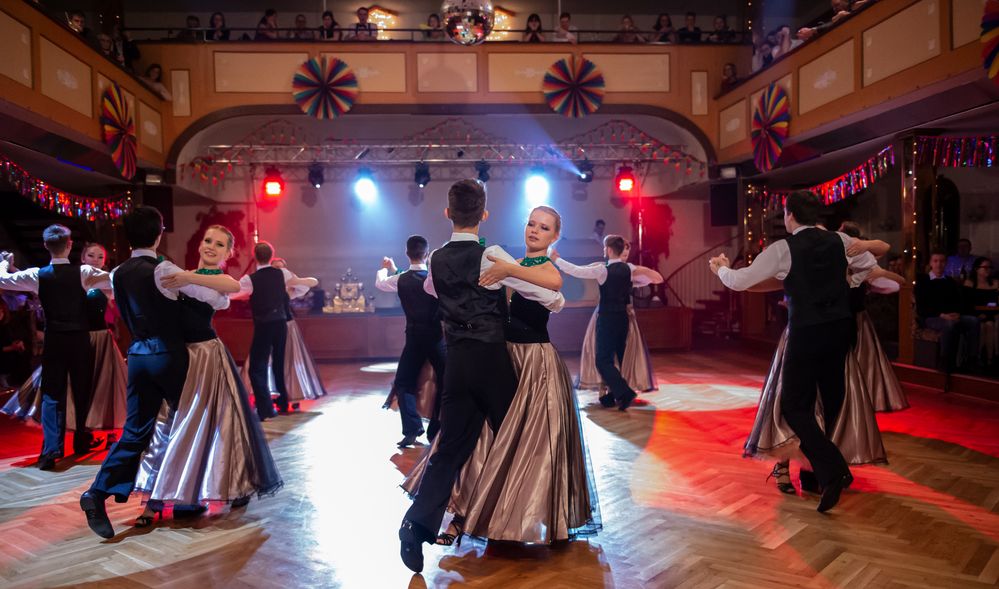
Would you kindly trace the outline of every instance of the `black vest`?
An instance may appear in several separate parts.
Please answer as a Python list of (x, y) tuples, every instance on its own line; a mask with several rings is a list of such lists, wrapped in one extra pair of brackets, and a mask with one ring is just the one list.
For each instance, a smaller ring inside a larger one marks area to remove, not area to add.
[(398, 295), (406, 317), (406, 333), (411, 335), (433, 337), (438, 339), (442, 336), (441, 317), (438, 299), (427, 293), (424, 289), (424, 284), (427, 274), (426, 270), (408, 270), (399, 275), (398, 284)]
[(250, 298), (250, 305), (254, 321), (260, 323), (276, 321), (287, 321), (286, 308), (287, 295), (284, 276), (280, 269), (272, 267), (264, 267), (250, 275), (253, 288)]
[(212, 325), (212, 319), (215, 311), (211, 305), (191, 297), (181, 294), (178, 299), (181, 307), (181, 316), (185, 343), (195, 343), (209, 341), (217, 337)]
[(151, 257), (141, 256), (131, 258), (118, 267), (114, 272), (112, 282), (116, 303), (132, 339), (127, 353), (137, 355), (147, 355), (186, 350), (182, 326), (181, 309), (178, 302), (165, 297), (156, 286), (154, 274), (158, 261)]
[(86, 309), (88, 328), (91, 331), (102, 331), (108, 328), (105, 316), (108, 303), (107, 296), (99, 289), (89, 289), (86, 294)]
[(40, 269), (38, 273), (38, 289), (39, 299), (45, 314), (45, 332), (88, 331), (86, 308), (86, 293), (81, 284), (81, 266), (72, 264), (52, 264)]
[(618, 262), (607, 265), (607, 277), (604, 283), (599, 286), (600, 296), (598, 314), (623, 314), (627, 312), (627, 307), (631, 300), (632, 283), (630, 266), (623, 262)]
[(789, 298), (789, 324), (791, 328), (823, 324), (851, 317), (849, 285), (847, 281), (848, 264), (842, 239), (837, 233), (816, 229), (805, 229), (786, 239), (791, 255), (791, 270), (782, 283)]
[(448, 343), (470, 340), (492, 343), (505, 342), (504, 329), (507, 313), (504, 289), (489, 290), (478, 285), (481, 260), (485, 248), (477, 242), (467, 241), (454, 241), (435, 251), (431, 259), (431, 273), (445, 325), (445, 331)]
[(506, 338), (508, 342), (528, 344), (535, 343), (549, 343), (550, 339), (547, 327), (550, 315), (550, 311), (538, 302), (528, 300), (518, 293), (513, 293), (510, 302), (510, 320), (506, 329)]

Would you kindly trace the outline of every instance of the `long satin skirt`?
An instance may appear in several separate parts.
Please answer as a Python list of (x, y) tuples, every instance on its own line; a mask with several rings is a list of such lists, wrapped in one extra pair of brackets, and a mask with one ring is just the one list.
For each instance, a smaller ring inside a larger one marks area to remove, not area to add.
[(873, 324), (867, 312), (863, 311), (857, 315), (858, 332), (855, 353), (865, 384), (865, 389), (875, 410), (879, 412), (899, 411), (908, 408), (909, 404), (891, 363), (881, 346)]
[[(633, 307), (628, 305), (629, 329), (623, 361), (620, 368), (623, 377), (632, 389), (638, 391), (648, 391), (657, 389), (658, 385), (646, 343), (641, 333)], [(595, 310), (589, 322), (585, 335), (581, 354), (579, 379), (577, 385), (581, 389), (603, 391), (606, 387), (597, 371), (595, 358), (596, 322), (597, 314)]]
[[(453, 489), (448, 510), (465, 518), (465, 534), (495, 540), (545, 544), (595, 534), (601, 527), (598, 501), (576, 399), (568, 369), (551, 344), (507, 344), (509, 352), (519, 379), (519, 385), (503, 423), (494, 439), (488, 423), (484, 426), (474, 451), (462, 469)], [(401, 486), (411, 495), (415, 494), (429, 458), (436, 448), (439, 435)]]
[[(844, 402), (831, 437), (848, 463), (855, 465), (887, 462), (886, 453), (876, 419), (871, 386), (872, 374), (866, 357), (871, 349), (871, 341), (861, 345), (860, 339), (874, 334), (869, 319), (864, 312), (858, 315), (858, 345), (847, 355), (846, 370), (846, 388)], [(772, 457), (780, 459), (802, 459), (797, 437), (782, 416), (780, 409), (780, 398), (782, 390), (782, 369), (788, 333), (786, 329), (781, 337), (761, 395), (755, 422), (744, 448), (744, 456)], [(817, 397), (815, 413), (817, 422), (824, 429), (821, 398)], [(882, 384), (873, 385), (885, 389), (890, 385)]]
[[(327, 394), (318, 373), (316, 365), (306, 346), (300, 330), (296, 322), (292, 320), (287, 323), (288, 329), (285, 360), (285, 379), (290, 401), (312, 400)], [(240, 376), (247, 390), (252, 390), (249, 375), (249, 357), (240, 369)], [(271, 392), (276, 392), (273, 372), (268, 368), (268, 385)]]
[[(87, 419), (87, 428), (101, 430), (119, 429), (123, 427), (126, 413), (127, 367), (111, 332), (105, 329), (88, 332), (94, 361), (93, 386), (93, 396)], [(21, 419), (31, 418), (38, 423), (41, 418), (41, 367), (40, 365), (3, 407), (0, 412)], [(66, 425), (68, 429), (74, 429), (76, 409), (71, 391), (71, 384), (67, 385)]]
[[(435, 404), (437, 399), (436, 374), (429, 362), (426, 362), (421, 370), (416, 393), (417, 397), (417, 411), (420, 416), (425, 419), (432, 419)], [(388, 396), (383, 404), (383, 409), (391, 409), (398, 410), (398, 393), (397, 388), (393, 386)]]
[(165, 406), (160, 414), (152, 443), (143, 458), (136, 481), (135, 491), (149, 493), (150, 499), (186, 504), (194, 504), (212, 501), (228, 501), (253, 495), (265, 495), (275, 493), (283, 484), (257, 416), (250, 406), (247, 390), (238, 376), (236, 365), (222, 342), (217, 339), (187, 345), (190, 360), (187, 378), (175, 414), (171, 416)]

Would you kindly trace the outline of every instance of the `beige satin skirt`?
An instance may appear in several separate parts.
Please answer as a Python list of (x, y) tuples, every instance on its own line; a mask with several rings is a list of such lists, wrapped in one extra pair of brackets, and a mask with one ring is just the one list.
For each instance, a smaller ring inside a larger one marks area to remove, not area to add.
[(863, 311), (857, 315), (858, 332), (855, 353), (864, 382), (864, 389), (868, 394), (875, 411), (880, 412), (898, 411), (908, 408), (909, 404), (891, 363), (881, 346), (873, 324), (867, 312)]
[[(844, 402), (830, 439), (834, 442), (849, 464), (855, 465), (887, 462), (886, 453), (876, 419), (872, 396), (868, 388), (870, 377), (861, 359), (861, 349), (859, 344), (848, 354), (846, 364), (846, 386)], [(788, 331), (784, 330), (781, 337), (762, 392), (753, 429), (744, 446), (744, 456), (771, 457), (783, 460), (790, 459), (805, 460), (798, 446), (798, 439), (780, 412), (780, 398), (782, 391), (782, 370)], [(817, 396), (815, 415), (820, 427), (824, 429), (821, 398)]]
[[(288, 328), (285, 359), (285, 383), (288, 391), (289, 401), (313, 400), (326, 394), (316, 364), (305, 345), (304, 339), (296, 322), (292, 320), (287, 323)], [(253, 391), (249, 377), (249, 357), (240, 369), (240, 376), (247, 390)], [(268, 385), (271, 392), (276, 393), (273, 371), (269, 367), (268, 372)]]
[[(568, 370), (552, 344), (508, 344), (509, 352), (519, 379), (519, 385), (503, 423), (494, 439), (489, 424), (484, 425), (475, 449), (461, 471), (453, 489), (448, 510), (465, 518), (465, 534), (493, 540), (549, 544), (553, 542), (596, 533), (600, 526), (599, 509), (576, 399)], [(401, 486), (411, 495), (415, 494), (429, 458), (436, 449), (439, 436)]]
[[(658, 385), (646, 343), (641, 333), (633, 307), (628, 305), (629, 329), (624, 357), (620, 369), (623, 377), (634, 391), (648, 391), (657, 389)], [(604, 391), (606, 387), (597, 371), (595, 359), (595, 333), (597, 313), (595, 309), (588, 324), (584, 338), (580, 364), (580, 373), (577, 385), (579, 389)]]
[(188, 373), (175, 415), (171, 415), (165, 405), (160, 414), (152, 442), (141, 463), (135, 486), (135, 491), (149, 493), (150, 499), (186, 504), (214, 501), (229, 501), (246, 496), (271, 494), (283, 485), (257, 416), (250, 406), (247, 390), (237, 376), (237, 369), (228, 351), (219, 339), (187, 345), (190, 361)]
[[(437, 397), (436, 374), (429, 362), (426, 362), (421, 370), (418, 382), (418, 387), (416, 392), (417, 398), (417, 411), (420, 416), (425, 419), (433, 419), (433, 412)], [(393, 386), (388, 396), (383, 404), (384, 409), (398, 410), (397, 388)]]
[[(93, 395), (86, 425), (89, 429), (101, 430), (122, 429), (125, 420), (127, 385), (127, 367), (111, 332), (107, 329), (90, 331), (90, 342), (94, 363), (92, 386)], [(41, 400), (41, 367), (39, 366), (31, 376), (9, 400), (0, 411), (5, 414), (24, 419), (30, 418), (40, 423)], [(76, 409), (72, 394), (71, 383), (67, 383), (66, 425), (68, 429), (74, 429)]]

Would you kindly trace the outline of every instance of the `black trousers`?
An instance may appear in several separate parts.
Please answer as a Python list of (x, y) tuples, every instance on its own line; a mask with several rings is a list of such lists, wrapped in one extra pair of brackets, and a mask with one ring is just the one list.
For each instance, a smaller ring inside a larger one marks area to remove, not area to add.
[(435, 373), (437, 393), (434, 411), (429, 423), (428, 436), (432, 440), (439, 429), (439, 414), (440, 402), (443, 392), (446, 349), (441, 334), (425, 335), (407, 332), (405, 345), (399, 360), (394, 386), (395, 385), (402, 424), (403, 436), (420, 435), (423, 431), (422, 420), (417, 410), (417, 391), (419, 384), (419, 377), (425, 363), (429, 361)]
[(75, 410), (74, 450), (85, 451), (91, 439), (86, 423), (92, 400), (93, 358), (88, 331), (46, 332), (42, 358), (41, 392), (42, 396), (41, 417), (43, 432), (43, 444), (41, 455), (64, 456), (64, 443), (66, 424), (67, 384), (71, 385)]
[(445, 376), (441, 407), (441, 427), (437, 449), (431, 456), (412, 505), (406, 515), (406, 519), (415, 524), (415, 529), (421, 540), (433, 543), (439, 530), (455, 479), (473, 450), (487, 419), (494, 433), (498, 430), (504, 419), (517, 388), (517, 377), (507, 351), (505, 342), (489, 343), (468, 340), (448, 343), (447, 347)]
[(126, 419), (121, 438), (112, 448), (105, 459), (91, 489), (115, 496), (117, 502), (125, 502), (132, 490), (143, 452), (147, 449), (153, 434), (157, 416), (165, 401), (172, 411), (176, 409), (186, 378), (189, 360), (188, 353), (185, 349), (179, 351), (147, 355), (137, 355), (129, 354), (127, 366), (128, 374), (127, 407)]
[(279, 409), (287, 410), (289, 402), (284, 373), (287, 336), (287, 323), (283, 319), (269, 322), (254, 322), (254, 331), (249, 354), (250, 366), (249, 376), (255, 399), (256, 409), (259, 417), (264, 418), (272, 417), (274, 413), (268, 382), (268, 367), (273, 371), (275, 385), (279, 394), (277, 404)]
[[(839, 450), (829, 438), (844, 401), (845, 393), (845, 366), (847, 355), (856, 338), (856, 322), (852, 316), (839, 321), (804, 327), (790, 327), (782, 372), (781, 412), (799, 439), (801, 451), (812, 465), (819, 483), (824, 486), (850, 472), (846, 461)], [(817, 394), (821, 395), (824, 415), (825, 434), (816, 421), (814, 411)]]
[(608, 387), (610, 393), (617, 400), (624, 399), (631, 390), (627, 382), (623, 377), (618, 366), (623, 361), (629, 328), (628, 317), (626, 313), (600, 313), (597, 317), (595, 336), (595, 363), (602, 380)]

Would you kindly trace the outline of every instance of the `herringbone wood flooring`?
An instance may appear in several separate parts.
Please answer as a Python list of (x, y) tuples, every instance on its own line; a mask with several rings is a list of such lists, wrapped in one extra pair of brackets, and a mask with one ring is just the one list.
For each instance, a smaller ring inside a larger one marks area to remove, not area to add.
[(285, 481), (285, 489), (234, 514), (216, 505), (209, 516), (189, 521), (168, 519), (147, 530), (129, 526), (140, 504), (108, 505), (119, 536), (104, 543), (89, 531), (76, 501), (96, 472), (101, 454), (62, 464), (57, 472), (41, 472), (32, 467), (41, 435), (36, 428), (0, 419), (0, 585), (15, 587), (447, 587), (767, 587), (990, 587), (999, 584), (999, 407), (915, 390), (910, 411), (879, 416), (891, 465), (855, 468), (857, 482), (830, 516), (817, 514), (815, 497), (782, 496), (765, 478), (771, 464), (741, 458), (741, 445), (750, 426), (766, 360), (734, 351), (655, 356), (661, 390), (644, 396), (647, 404), (624, 413), (598, 408), (593, 394), (581, 394), (586, 433), (598, 482), (604, 528), (596, 538), (550, 549), (486, 545), (467, 540), (459, 549), (428, 547), (425, 575), (413, 578), (398, 560), (395, 530), (408, 501), (396, 486), (420, 452), (394, 449), (399, 436), (398, 414), (379, 409), (393, 374), (378, 366), (342, 364), (320, 366), (332, 396), (303, 407), (303, 412), (264, 424)]

